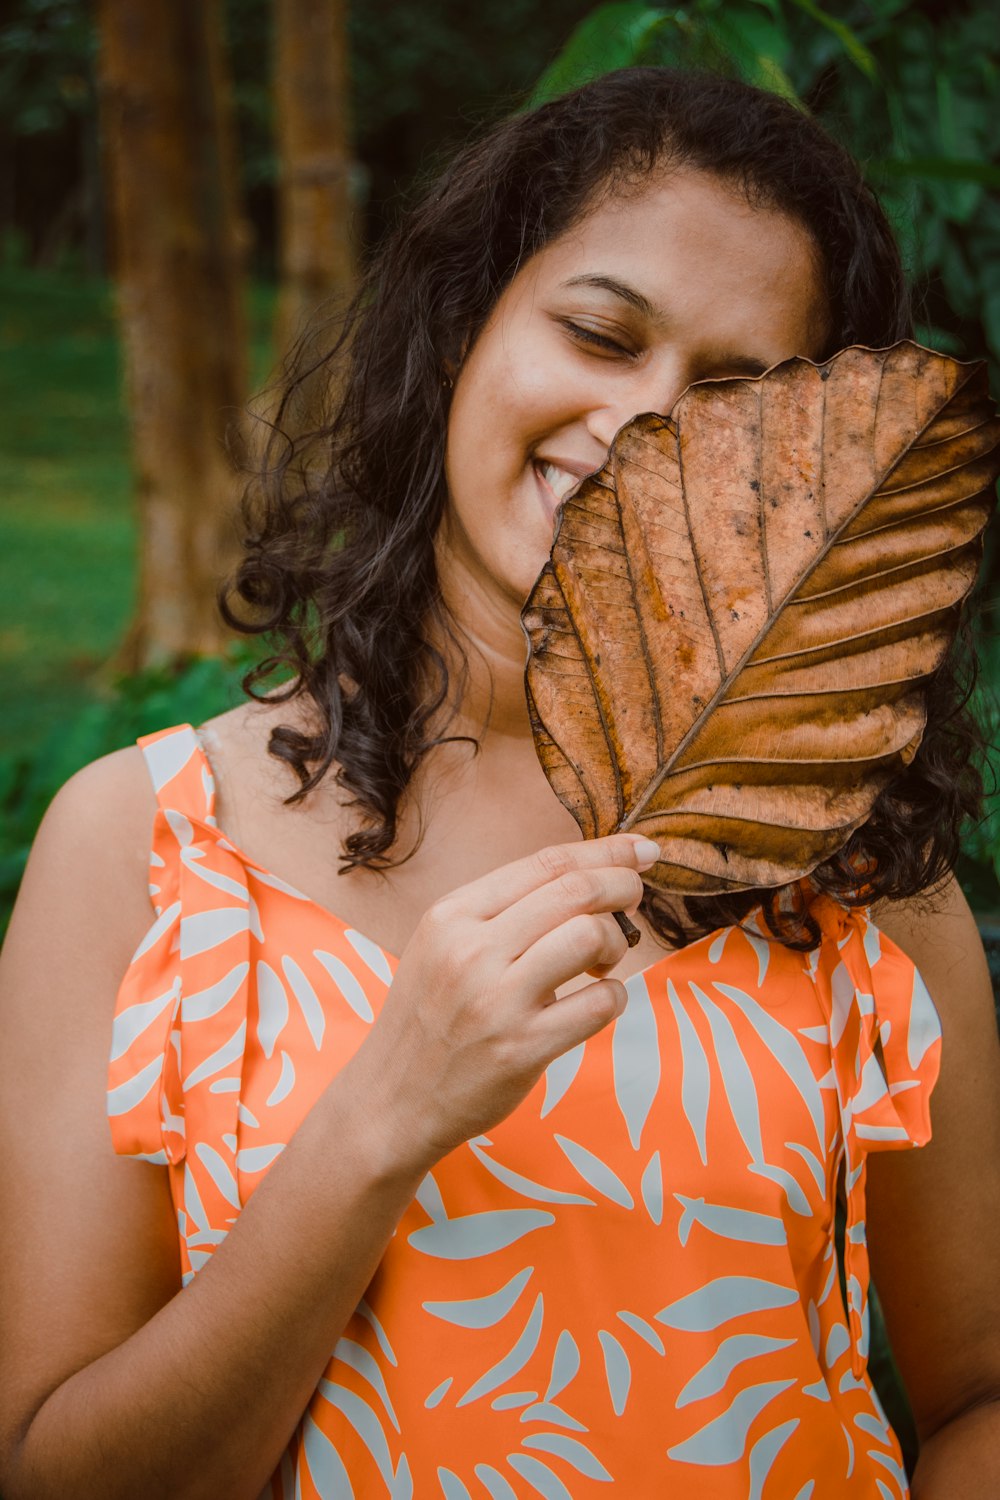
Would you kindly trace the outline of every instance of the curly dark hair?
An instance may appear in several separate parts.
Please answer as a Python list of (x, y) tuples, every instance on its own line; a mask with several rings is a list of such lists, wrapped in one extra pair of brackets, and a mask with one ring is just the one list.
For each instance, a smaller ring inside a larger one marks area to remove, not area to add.
[[(259, 698), (278, 667), (292, 668), (294, 676), (271, 700), (305, 696), (311, 732), (282, 725), (271, 732), (268, 752), (293, 767), (301, 785), (285, 801), (296, 803), (333, 771), (362, 817), (343, 845), (341, 868), (388, 869), (413, 853), (395, 853), (398, 805), (419, 763), (445, 736), (455, 699), (445, 659), (430, 641), (429, 623), (457, 645), (439, 594), (433, 545), (445, 501), (444, 459), (450, 396), (442, 372), (458, 367), (508, 283), (531, 256), (576, 223), (600, 197), (664, 165), (696, 168), (740, 189), (752, 204), (780, 210), (808, 228), (818, 249), (830, 317), (825, 359), (847, 345), (887, 346), (911, 334), (908, 288), (890, 225), (852, 158), (814, 120), (774, 95), (717, 75), (641, 67), (616, 70), (530, 112), (516, 113), (461, 151), (379, 248), (328, 352), (318, 360), (304, 352), (284, 385), (260, 470), (244, 497), (245, 552), (220, 602), (225, 620), (240, 631), (268, 636), (273, 652), (243, 680), (249, 696)], [(976, 810), (980, 793), (966, 684), (954, 652), (928, 685), (928, 726), (915, 759), (880, 795), (869, 819), (840, 853), (813, 872), (811, 883), (848, 903), (914, 895), (940, 881), (955, 862), (961, 820)], [(795, 946), (810, 946), (819, 937), (800, 901), (793, 912), (779, 891), (687, 899), (684, 924), (648, 889), (642, 909), (655, 931), (675, 946), (742, 917), (761, 904), (774, 935)], [(295, 415), (318, 380), (333, 396), (330, 414), (303, 433)]]

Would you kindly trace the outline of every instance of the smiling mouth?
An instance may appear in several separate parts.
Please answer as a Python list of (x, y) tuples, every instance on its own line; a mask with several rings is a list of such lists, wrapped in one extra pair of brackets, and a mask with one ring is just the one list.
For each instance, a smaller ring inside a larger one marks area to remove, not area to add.
[(534, 460), (533, 468), (540, 485), (543, 503), (550, 519), (558, 507), (582, 482), (579, 477), (548, 462)]

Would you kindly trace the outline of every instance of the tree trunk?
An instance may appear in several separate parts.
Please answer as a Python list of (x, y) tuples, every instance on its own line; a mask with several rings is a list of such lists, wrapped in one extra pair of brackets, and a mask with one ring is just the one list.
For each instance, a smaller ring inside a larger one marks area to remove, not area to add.
[(276, 338), (279, 357), (287, 353), (308, 322), (325, 303), (351, 295), (356, 271), (351, 205), (351, 162), (349, 112), (348, 51), (345, 0), (275, 0), (275, 106), (279, 157), (280, 285)]
[(215, 605), (216, 588), (234, 561), (237, 533), (233, 514), (239, 479), (226, 449), (227, 434), (239, 429), (247, 393), (243, 234), (237, 203), (229, 83), (225, 61), (219, 0), (99, 0), (101, 119), (111, 203), (112, 263), (116, 272), (130, 406), (140, 534), (136, 613), (116, 665), (128, 669), (220, 649), (227, 637)]

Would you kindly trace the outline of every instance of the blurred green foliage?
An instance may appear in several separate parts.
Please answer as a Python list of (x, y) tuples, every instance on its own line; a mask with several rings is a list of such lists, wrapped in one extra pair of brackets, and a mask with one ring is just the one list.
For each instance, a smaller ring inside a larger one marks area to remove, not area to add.
[(240, 679), (259, 655), (242, 645), (226, 659), (200, 658), (114, 680), (105, 696), (68, 715), (29, 752), (19, 747), (0, 752), (0, 936), (5, 927), (37, 828), (54, 793), (82, 766), (134, 742), (137, 737), (180, 722), (198, 724), (243, 700)]

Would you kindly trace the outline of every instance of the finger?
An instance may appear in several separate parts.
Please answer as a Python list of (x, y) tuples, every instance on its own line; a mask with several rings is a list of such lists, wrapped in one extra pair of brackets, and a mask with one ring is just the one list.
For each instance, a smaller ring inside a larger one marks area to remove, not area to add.
[(644, 896), (641, 875), (635, 868), (605, 866), (597, 869), (574, 869), (523, 897), (493, 919), (490, 929), (497, 942), (499, 951), (512, 961), (524, 954), (531, 946), (575, 916), (635, 910)]
[(510, 966), (509, 976), (518, 991), (528, 995), (547, 997), (561, 986), (595, 966), (611, 968), (620, 963), (628, 949), (626, 940), (617, 924), (608, 915), (582, 914), (573, 917), (545, 935)]
[(621, 833), (602, 838), (548, 846), (522, 859), (503, 866), (453, 892), (442, 900), (455, 904), (458, 914), (489, 921), (533, 891), (574, 870), (615, 866), (641, 871), (649, 868), (659, 857), (658, 845), (640, 835)]
[(600, 1031), (622, 1013), (627, 1002), (627, 993), (623, 984), (614, 979), (603, 979), (574, 991), (535, 1012), (530, 1021), (529, 1034), (532, 1043), (537, 1045), (546, 1064)]

